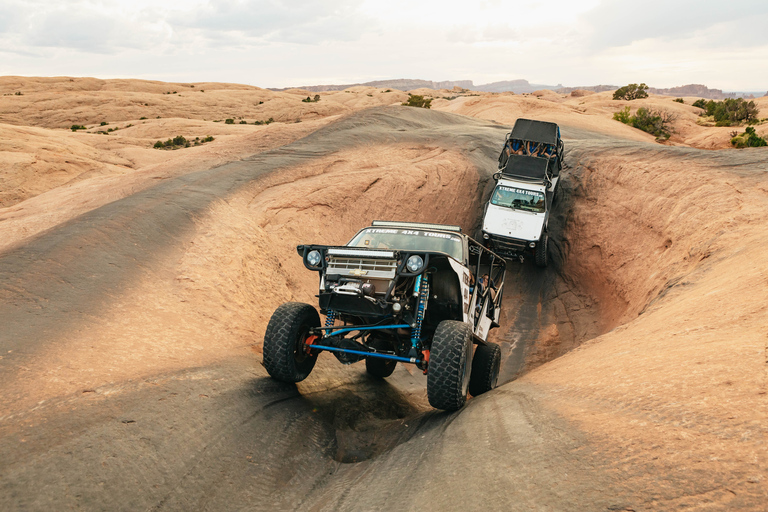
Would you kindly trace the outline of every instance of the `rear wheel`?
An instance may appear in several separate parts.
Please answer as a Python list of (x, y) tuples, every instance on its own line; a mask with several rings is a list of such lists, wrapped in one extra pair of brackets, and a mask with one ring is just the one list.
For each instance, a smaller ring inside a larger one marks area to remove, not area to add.
[[(365, 359), (366, 369), (370, 375), (380, 378), (385, 378), (390, 376), (394, 372), (397, 362), (398, 361), (374, 357), (368, 357)], [(391, 351), (393, 346), (385, 340), (375, 339), (369, 342), (370, 346), (378, 350), (384, 350)]]
[(469, 393), (473, 396), (477, 396), (495, 388), (497, 384), (500, 369), (501, 355), (501, 350), (499, 345), (490, 342), (486, 345), (478, 345), (473, 357), (471, 377), (469, 387)]
[(263, 353), (263, 363), (270, 376), (277, 380), (290, 383), (295, 383), (303, 380), (311, 373), (318, 355), (307, 350), (305, 343), (309, 335), (310, 328), (320, 326), (319, 316), (315, 308), (308, 304), (291, 302), (280, 305), (273, 314), (268, 324), (264, 338)]
[(427, 389), (429, 402), (434, 408), (452, 411), (460, 409), (466, 402), (472, 367), (472, 336), (471, 327), (464, 322), (445, 320), (438, 325), (432, 340), (427, 379)]
[(542, 235), (540, 240), (535, 249), (535, 262), (537, 266), (542, 267), (546, 267), (548, 263), (547, 251), (548, 247), (548, 235), (545, 231)]

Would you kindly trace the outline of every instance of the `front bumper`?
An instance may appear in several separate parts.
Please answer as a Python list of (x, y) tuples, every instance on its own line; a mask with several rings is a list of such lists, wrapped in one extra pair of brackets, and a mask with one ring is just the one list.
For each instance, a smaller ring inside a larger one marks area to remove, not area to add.
[[(505, 237), (488, 233), (484, 233), (484, 241), (489, 248), (500, 255), (506, 257), (516, 257), (527, 252), (533, 251), (537, 242), (533, 241)], [(533, 247), (530, 246), (531, 243), (535, 243)]]

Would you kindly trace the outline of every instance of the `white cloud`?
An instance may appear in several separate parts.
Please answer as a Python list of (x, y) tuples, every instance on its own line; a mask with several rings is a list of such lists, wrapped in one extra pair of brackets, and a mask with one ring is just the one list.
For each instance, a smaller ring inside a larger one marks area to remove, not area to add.
[(768, 89), (767, 34), (760, 29), (768, 25), (768, 4), (761, 0), (722, 4), (710, 0), (673, 2), (650, 0), (641, 3), (613, 0), (578, 2), (559, 0), (512, 3), (505, 0), (483, 0), (473, 3), (438, 0), (232, 0), (224, 3), (211, 0), (134, 0), (125, 3), (112, 0), (0, 0), (0, 74), (117, 76), (186, 81), (235, 81), (270, 87), (324, 83), (347, 83), (387, 78), (472, 79), (476, 84), (523, 78), (535, 83), (572, 85), (615, 84), (642, 81), (659, 88), (695, 82), (726, 89)]

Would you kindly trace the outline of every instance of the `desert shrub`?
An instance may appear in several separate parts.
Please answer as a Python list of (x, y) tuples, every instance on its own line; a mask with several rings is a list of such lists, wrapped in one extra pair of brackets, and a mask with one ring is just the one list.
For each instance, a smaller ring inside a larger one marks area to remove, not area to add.
[(202, 141), (203, 143), (208, 142), (210, 142), (214, 140), (214, 138), (213, 137), (209, 135), (202, 139)]
[(239, 124), (246, 124), (248, 123), (244, 120), (241, 120)]
[(22, 92), (18, 91), (13, 94), (19, 96), (23, 95)]
[(692, 104), (695, 107), (701, 108), (706, 110), (706, 107), (707, 103), (705, 99), (700, 99), (702, 98), (698, 99)]
[(84, 130), (87, 128), (85, 127), (86, 126), (73, 124), (71, 127), (71, 130), (74, 131), (80, 130)]
[(630, 107), (626, 106), (625, 108), (618, 112), (614, 113), (613, 119), (621, 122), (625, 124), (631, 124), (631, 120)]
[(638, 84), (629, 84), (616, 90), (613, 95), (613, 100), (632, 100), (645, 98), (649, 97), (647, 92), (648, 86), (644, 83)]
[(275, 121), (274, 120), (273, 118), (272, 118), (267, 119), (269, 120), (263, 120), (255, 121), (254, 124), (257, 125), (267, 125)]
[(683, 104), (685, 103), (683, 99), (684, 98), (677, 98), (672, 101), (677, 102)]
[(653, 135), (658, 139), (667, 140), (671, 135), (671, 124), (676, 117), (668, 112), (654, 109), (649, 109), (642, 107), (638, 109), (635, 115), (630, 115), (630, 110), (628, 106), (621, 111), (614, 114), (613, 118), (625, 124), (629, 125)]
[(139, 118), (141, 119), (139, 120), (145, 120), (148, 118), (144, 116)]
[(408, 100), (401, 105), (407, 106), (423, 108), (430, 109), (431, 105), (432, 98), (426, 98), (420, 95), (409, 95)]
[(671, 114), (658, 110), (641, 107), (638, 110), (632, 120), (632, 126), (653, 135), (659, 139), (668, 139), (671, 134), (670, 124), (673, 119)]
[(705, 111), (702, 115), (712, 116), (716, 126), (733, 126), (742, 123), (751, 124), (757, 122), (759, 113), (754, 101), (746, 101), (741, 98), (730, 98), (720, 101), (709, 100), (704, 107)]
[[(183, 136), (179, 135), (171, 139), (166, 140), (165, 142), (159, 141), (156, 142), (153, 147), (156, 149), (178, 149), (182, 147), (190, 147), (192, 144), (192, 142), (188, 140)], [(208, 142), (208, 139), (213, 140), (213, 138), (209, 136), (209, 137), (203, 140), (203, 142)], [(198, 142), (195, 142), (195, 145), (198, 145)], [(195, 141), (199, 140), (198, 136)]]
[(764, 138), (757, 135), (754, 127), (746, 127), (744, 134), (734, 136), (731, 140), (731, 144), (737, 148), (768, 146), (768, 144)]
[(109, 124), (105, 121), (102, 121), (100, 124), (100, 126), (105, 126)]
[(225, 120), (225, 124), (234, 124), (234, 119), (230, 118), (229, 118)]
[(312, 102), (317, 102), (320, 100), (320, 96), (321, 95), (317, 94), (312, 98), (308, 96), (307, 98), (306, 98), (301, 101), (303, 102), (309, 103)]

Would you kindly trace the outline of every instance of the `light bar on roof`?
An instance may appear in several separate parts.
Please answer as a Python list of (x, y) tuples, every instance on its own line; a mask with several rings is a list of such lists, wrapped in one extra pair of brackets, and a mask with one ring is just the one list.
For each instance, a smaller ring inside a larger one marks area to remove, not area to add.
[(457, 226), (426, 223), (405, 222), (391, 221), (384, 221), (376, 220), (372, 222), (372, 227), (394, 227), (418, 229), (433, 229), (461, 233), (461, 227)]

